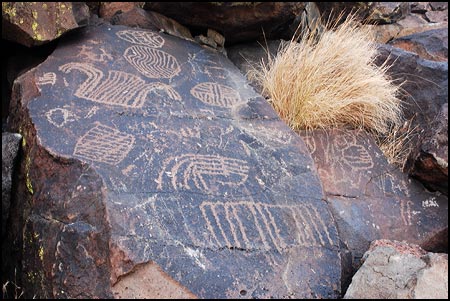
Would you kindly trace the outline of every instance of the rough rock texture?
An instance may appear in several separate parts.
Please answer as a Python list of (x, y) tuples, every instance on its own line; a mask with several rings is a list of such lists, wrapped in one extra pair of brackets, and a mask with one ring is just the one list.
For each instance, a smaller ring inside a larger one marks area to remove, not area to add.
[(414, 34), (398, 38), (389, 43), (395, 47), (401, 48), (407, 51), (412, 52), (418, 54), (420, 58), (435, 61), (448, 61), (448, 28), (443, 29), (436, 29)]
[(65, 33), (71, 30), (87, 24), (89, 16), (89, 8), (82, 2), (2, 2), (2, 38), (30, 47), (46, 43), (56, 39)]
[(300, 133), (310, 150), (322, 182), (326, 194), (336, 220), (341, 239), (352, 253), (354, 267), (358, 266), (359, 260), (369, 246), (370, 241), (382, 238), (407, 241), (425, 246), (433, 251), (448, 251), (448, 240), (446, 236), (448, 227), (448, 198), (438, 193), (433, 194), (425, 192), (420, 184), (410, 181), (407, 176), (388, 164), (384, 156), (372, 139), (364, 131), (336, 130), (326, 131), (318, 130)]
[(132, 10), (137, 7), (141, 7), (143, 6), (145, 2), (100, 2), (98, 10), (98, 16), (108, 21), (111, 20), (112, 17), (117, 14), (125, 13)]
[(22, 227), (15, 227), (17, 238), (23, 232), (23, 271), (27, 278), (24, 285), (41, 297), (108, 297), (126, 294), (122, 281), (134, 283), (133, 291), (141, 296), (150, 284), (165, 296), (194, 296), (201, 298), (268, 297), (335, 298), (340, 296), (341, 256), (335, 223), (326, 203), (318, 176), (304, 142), (280, 120), (267, 102), (249, 87), (237, 68), (225, 57), (191, 42), (160, 33), (104, 24), (88, 28), (64, 41), (46, 61), (17, 80), (13, 90), (14, 111), (11, 116), (11, 125), (22, 133), (26, 142), (21, 173), (25, 178), (19, 189), (24, 196)]
[(122, 25), (130, 27), (137, 27), (145, 29), (149, 29), (164, 32), (174, 36), (179, 37), (184, 39), (193, 40), (193, 38), (188, 28), (180, 24), (174, 20), (158, 13), (150, 11), (146, 11), (143, 9), (136, 7), (126, 12), (115, 15), (111, 18), (111, 24), (116, 25)]
[[(379, 50), (378, 64), (385, 62), (392, 66), (389, 70), (389, 75), (399, 82), (404, 82), (401, 89), (406, 93), (402, 93), (401, 97), (404, 102), (405, 117), (411, 121), (412, 127), (417, 126), (420, 131), (418, 138), (413, 143), (414, 149), (411, 155), (410, 162), (407, 167), (408, 172), (420, 180), (430, 189), (440, 191), (448, 195), (448, 154), (448, 144), (444, 136), (447, 131), (447, 125), (439, 126), (445, 117), (445, 105), (448, 101), (448, 62), (439, 62), (422, 59), (416, 54), (388, 45), (380, 45)], [(430, 137), (434, 140), (434, 148), (428, 146)], [(435, 151), (436, 147), (440, 151)]]
[(396, 241), (378, 240), (372, 243), (369, 250), (364, 255), (364, 263), (355, 275), (343, 299), (447, 299), (448, 299), (448, 254), (428, 253), (416, 245)]
[(288, 30), (295, 17), (301, 13), (305, 5), (305, 2), (237, 2), (233, 3), (229, 2), (187, 2), (183, 3), (179, 2), (175, 3), (165, 2), (146, 2), (144, 9), (158, 12), (166, 16), (174, 19), (184, 25), (202, 29), (206, 32), (206, 29), (210, 28), (215, 30), (222, 34), (225, 38), (226, 44), (229, 45), (244, 41), (248, 41), (266, 38), (268, 39), (279, 38), (290, 39), (292, 32)]
[(12, 178), (14, 170), (16, 163), (15, 163), (18, 153), (21, 139), (21, 135), (14, 133), (10, 133), (2, 132), (2, 223), (1, 225), (2, 229), (1, 231), (2, 241), (4, 236), (6, 227), (6, 223), (9, 216), (9, 212), (11, 200)]

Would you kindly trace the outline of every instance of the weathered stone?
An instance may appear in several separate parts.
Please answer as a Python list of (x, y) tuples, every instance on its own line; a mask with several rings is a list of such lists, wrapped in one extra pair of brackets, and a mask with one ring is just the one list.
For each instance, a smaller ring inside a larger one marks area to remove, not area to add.
[(398, 38), (389, 43), (395, 47), (400, 48), (410, 52), (413, 52), (419, 55), (421, 58), (434, 61), (448, 61), (448, 29), (446, 28), (444, 29), (436, 29), (414, 34)]
[(132, 27), (137, 27), (145, 29), (149, 29), (158, 31), (162, 31), (171, 35), (185, 39), (194, 40), (188, 28), (180, 24), (174, 20), (158, 13), (150, 11), (146, 11), (143, 9), (136, 7), (124, 13), (119, 14), (115, 15), (111, 18), (111, 24), (116, 25), (122, 25)]
[(2, 38), (30, 47), (46, 43), (56, 39), (65, 33), (71, 30), (87, 24), (89, 16), (89, 8), (81, 2), (2, 2)]
[[(439, 115), (445, 103), (448, 103), (448, 62), (439, 62), (422, 59), (416, 54), (388, 45), (379, 45), (379, 54), (376, 63), (381, 64), (386, 61), (391, 67), (387, 73), (398, 82), (403, 82), (402, 89), (405, 93), (401, 94), (406, 119), (411, 120), (412, 129), (417, 126), (421, 131), (417, 138), (412, 140), (413, 150), (410, 157), (410, 162), (407, 167), (407, 172), (413, 175), (426, 173), (430, 175), (428, 178), (418, 177), (428, 188), (434, 190), (438, 189), (443, 193), (448, 194), (448, 175), (448, 158), (436, 158), (434, 159), (437, 164), (417, 164), (414, 162), (425, 161), (432, 162), (425, 158), (433, 155), (427, 151), (428, 147), (425, 145), (428, 137), (436, 137), (436, 126), (439, 121)], [(448, 154), (448, 145), (440, 143), (440, 147), (444, 148), (443, 152)], [(425, 167), (424, 171), (418, 168)], [(437, 177), (432, 176), (437, 173)], [(445, 182), (442, 178), (446, 178)]]
[(143, 6), (145, 2), (100, 2), (99, 9), (99, 17), (109, 21), (114, 15), (118, 14), (125, 13), (132, 10), (137, 7), (141, 7)]
[(305, 2), (237, 2), (233, 3), (229, 2), (186, 2), (182, 3), (158, 2), (145, 2), (144, 9), (158, 12), (166, 16), (174, 19), (184, 25), (202, 29), (206, 32), (208, 28), (216, 30), (223, 35), (228, 46), (234, 44), (245, 41), (257, 40), (282, 38), (287, 39), (291, 39), (289, 27), (297, 15), (301, 13), (305, 5)]
[(300, 133), (309, 147), (335, 218), (341, 239), (351, 252), (354, 259), (354, 268), (358, 266), (359, 260), (369, 246), (371, 241), (384, 238), (388, 239), (401, 240), (422, 245), (433, 251), (444, 251), (448, 249), (448, 239), (441, 234), (448, 229), (448, 198), (437, 193), (433, 194), (427, 192), (417, 183), (409, 180), (407, 176), (388, 164), (384, 156), (372, 139), (364, 131), (336, 130), (325, 131), (319, 130)]
[(409, 244), (403, 242), (383, 240), (377, 240), (372, 243), (369, 250), (364, 255), (364, 263), (355, 275), (343, 299), (420, 299), (424, 298), (429, 299), (448, 299), (448, 254), (427, 253), (417, 245)]
[(46, 61), (16, 80), (13, 100), (17, 109), (10, 117), (12, 127), (20, 130), (26, 142), (22, 175), (27, 175), (19, 190), (28, 192), (23, 227), (16, 231), (24, 234), (23, 265), (25, 275), (39, 275), (28, 279), (25, 284), (41, 297), (97, 297), (126, 296), (126, 283), (133, 283), (133, 296), (147, 296), (149, 284), (164, 297), (193, 295), (201, 298), (268, 297), (335, 298), (340, 297), (341, 259), (338, 235), (311, 158), (303, 141), (282, 122), (267, 102), (250, 88), (237, 68), (225, 57), (191, 42), (161, 33), (105, 24), (87, 28), (63, 41)]
[(11, 196), (12, 180), (15, 164), (16, 158), (18, 154), (21, 139), (21, 135), (13, 133), (2, 132), (2, 223), (1, 225), (2, 229), (1, 231), (2, 241), (4, 236), (6, 227), (6, 223), (9, 216), (9, 212), (11, 200)]
[(440, 11), (447, 10), (448, 8), (448, 2), (429, 2), (429, 7), (430, 5), (431, 10), (436, 11)]
[(251, 73), (254, 68), (258, 68), (263, 61), (266, 65), (268, 62), (268, 57), (274, 58), (276, 55), (280, 46), (283, 41), (281, 40), (270, 40), (265, 44), (263, 44), (256, 42), (247, 43), (235, 45), (227, 48), (227, 53), (228, 57), (241, 71), (245, 75), (246, 75), (251, 85), (255, 88), (258, 93), (262, 93), (262, 87), (252, 78)]
[(426, 16), (431, 23), (435, 23), (448, 22), (448, 10), (444, 11), (429, 11), (425, 13)]

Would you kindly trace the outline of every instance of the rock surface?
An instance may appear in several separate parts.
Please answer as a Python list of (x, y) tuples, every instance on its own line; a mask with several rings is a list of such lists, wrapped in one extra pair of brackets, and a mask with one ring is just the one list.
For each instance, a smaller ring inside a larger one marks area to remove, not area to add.
[(300, 15), (305, 5), (304, 2), (206, 2), (191, 2), (179, 3), (161, 2), (146, 2), (143, 9), (155, 11), (173, 19), (184, 25), (202, 29), (206, 32), (208, 28), (215, 30), (222, 34), (225, 38), (227, 45), (238, 43), (244, 41), (249, 41), (261, 39), (265, 36), (267, 39), (278, 38), (291, 39), (289, 27), (294, 20), (296, 16)]
[(359, 266), (359, 260), (368, 248), (371, 241), (378, 239), (384, 239), (404, 240), (411, 243), (415, 243), (434, 251), (448, 251), (448, 239), (446, 235), (448, 227), (448, 198), (438, 193), (433, 194), (425, 192), (420, 184), (410, 181), (405, 174), (388, 164), (383, 154), (371, 138), (364, 131), (336, 130), (326, 131), (318, 130), (300, 133), (310, 150), (336, 221), (341, 239), (352, 253), (354, 267)]
[[(229, 60), (217, 53), (191, 42), (160, 33), (107, 24), (87, 29), (61, 44), (45, 62), (20, 77), (14, 87), (11, 125), (22, 133), (26, 142), (22, 171), (27, 176), (20, 190), (30, 198), (21, 230), (24, 234), (23, 263), (27, 286), (40, 297), (99, 297), (126, 296), (127, 283), (134, 283), (134, 296), (152, 297), (151, 293), (162, 292), (164, 296), (195, 296), (201, 298), (271, 297), (336, 298), (340, 296), (341, 260), (338, 234), (310, 156), (304, 142), (280, 120), (267, 102), (246, 85), (245, 79)], [(145, 288), (149, 285), (157, 286), (152, 292)]]
[(87, 24), (89, 16), (89, 8), (82, 2), (2, 2), (2, 38), (13, 41), (28, 47), (39, 45), (49, 42), (56, 39), (65, 33), (71, 30)]
[(1, 224), (2, 230), (1, 235), (3, 240), (5, 233), (6, 227), (6, 223), (9, 216), (9, 211), (10, 207), (11, 199), (12, 177), (16, 163), (16, 158), (18, 154), (21, 138), (22, 137), (18, 134), (2, 132), (2, 226)]
[[(437, 126), (445, 116), (444, 106), (448, 101), (448, 62), (439, 62), (422, 59), (416, 54), (388, 45), (380, 45), (379, 50), (378, 65), (385, 61), (392, 66), (389, 70), (389, 75), (399, 82), (403, 82), (401, 99), (405, 102), (403, 104), (406, 119), (411, 121), (412, 128), (417, 126), (420, 132), (417, 139), (413, 139), (414, 148), (410, 157), (410, 162), (407, 167), (407, 172), (419, 179), (429, 188), (433, 190), (438, 190), (448, 195), (448, 154), (448, 144), (445, 139), (435, 139), (440, 152), (433, 152), (427, 145), (428, 137), (444, 137), (447, 128)], [(426, 162), (424, 165), (419, 162)]]
[(428, 253), (416, 245), (409, 244), (402, 242), (383, 240), (377, 240), (372, 243), (369, 250), (364, 254), (364, 263), (355, 275), (343, 299), (448, 299), (448, 254)]

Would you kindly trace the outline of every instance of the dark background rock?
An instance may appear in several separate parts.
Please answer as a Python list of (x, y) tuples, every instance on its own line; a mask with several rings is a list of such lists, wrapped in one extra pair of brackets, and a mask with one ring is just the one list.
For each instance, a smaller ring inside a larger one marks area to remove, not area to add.
[(145, 2), (144, 9), (158, 12), (190, 28), (193, 35), (204, 32), (209, 28), (216, 30), (225, 37), (226, 46), (245, 41), (260, 40), (264, 38), (269, 39), (279, 38), (290, 39), (293, 33), (288, 28), (294, 20), (296, 16), (300, 15), (305, 5), (304, 2), (206, 2), (199, 3), (191, 2), (180, 3), (159, 2)]
[(13, 41), (28, 47), (44, 44), (58, 38), (66, 32), (87, 24), (89, 16), (89, 9), (83, 2), (2, 2), (2, 38)]
[(11, 189), (13, 185), (12, 181), (16, 163), (16, 158), (18, 154), (21, 138), (22, 137), (18, 134), (2, 132), (2, 223), (1, 227), (2, 227), (1, 235), (3, 240), (5, 233), (6, 227), (6, 223), (9, 216), (9, 212), (11, 200)]
[(359, 260), (368, 248), (371, 241), (378, 239), (387, 239), (402, 240), (421, 245), (434, 252), (448, 252), (448, 239), (441, 234), (448, 229), (448, 198), (438, 193), (433, 194), (426, 192), (420, 184), (407, 178), (407, 176), (388, 163), (383, 154), (376, 145), (373, 139), (362, 131), (350, 130), (332, 130), (326, 131), (316, 130), (300, 133), (310, 149), (339, 230), (341, 239), (352, 253), (353, 259), (353, 265), (355, 269), (359, 266)]
[[(412, 175), (422, 175), (418, 177), (428, 188), (434, 190), (439, 189), (442, 193), (448, 194), (448, 158), (442, 157), (431, 161), (425, 158), (433, 155), (428, 152), (427, 148), (424, 144), (429, 137), (436, 137), (440, 135), (437, 130), (445, 132), (445, 128), (437, 129), (436, 125), (440, 122), (439, 118), (444, 104), (448, 102), (448, 62), (439, 62), (422, 59), (416, 54), (388, 45), (380, 45), (379, 52), (376, 63), (380, 64), (386, 61), (388, 65), (392, 65), (388, 72), (389, 76), (399, 83), (403, 83), (401, 87), (404, 92), (400, 97), (404, 101), (403, 105), (406, 119), (411, 121), (412, 128), (417, 126), (419, 130), (419, 134), (412, 138), (412, 146), (413, 150), (408, 161), (405, 171)], [(448, 146), (444, 141), (438, 145), (443, 149), (439, 152), (448, 153)], [(432, 164), (416, 164), (415, 162), (425, 161)], [(424, 172), (429, 176), (423, 177)], [(447, 177), (446, 181), (442, 180)]]
[[(124, 279), (133, 280), (133, 272), (145, 264), (154, 263), (177, 289), (183, 288), (200, 298), (251, 297), (307, 297), (338, 298), (341, 288), (341, 253), (338, 234), (310, 156), (302, 140), (281, 121), (267, 102), (250, 88), (237, 68), (225, 56), (191, 42), (161, 33), (104, 24), (67, 37), (44, 63), (24, 74), (15, 81), (10, 126), (21, 132), (26, 142), (21, 172), (24, 181), (19, 184), (20, 193), (28, 197), (22, 219), (15, 215), (18, 224), (10, 234), (20, 238), (19, 231), (23, 233), (23, 247), (17, 256), (22, 256), (23, 274), (34, 276), (23, 281), (39, 297), (112, 297), (112, 286)], [(170, 65), (148, 59), (137, 65), (133, 51), (145, 50), (163, 57)], [(153, 68), (160, 66), (157, 74)]]

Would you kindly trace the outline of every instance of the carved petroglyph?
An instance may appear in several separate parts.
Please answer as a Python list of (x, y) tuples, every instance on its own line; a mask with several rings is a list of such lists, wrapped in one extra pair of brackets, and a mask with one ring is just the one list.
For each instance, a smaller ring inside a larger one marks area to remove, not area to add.
[(290, 143), (292, 139), (292, 135), (288, 132), (278, 131), (280, 132), (275, 132), (262, 126), (258, 126), (248, 127), (243, 130), (253, 137), (261, 141), (267, 141), (274, 144), (279, 145), (279, 144), (286, 145)]
[(88, 76), (87, 80), (76, 90), (75, 95), (78, 97), (87, 99), (95, 102), (134, 108), (141, 108), (144, 104), (149, 93), (158, 90), (162, 90), (171, 98), (177, 100), (181, 100), (181, 96), (170, 86), (162, 83), (152, 83), (148, 84), (143, 80), (135, 75), (119, 71), (109, 71), (108, 75), (105, 79), (103, 72), (89, 64), (81, 63), (70, 63), (60, 66), (60, 70), (66, 73), (76, 70), (80, 71)]
[(163, 180), (164, 176), (171, 178), (171, 184), (174, 189), (192, 189), (191, 185), (194, 184), (195, 188), (204, 191), (209, 191), (212, 185), (223, 185), (231, 187), (241, 185), (247, 180), (249, 167), (246, 161), (214, 155), (185, 154), (177, 157), (169, 157), (164, 163), (163, 168), (158, 177), (158, 189), (162, 189), (164, 183)]
[(208, 231), (212, 238), (213, 244), (219, 247), (233, 247), (249, 249), (260, 248), (266, 250), (276, 249), (280, 252), (287, 247), (294, 245), (299, 246), (324, 246), (333, 244), (326, 226), (315, 207), (306, 204), (292, 205), (277, 205), (251, 202), (247, 201), (240, 201), (238, 202), (203, 202), (200, 206), (201, 212), (206, 224)]
[(98, 124), (79, 139), (75, 147), (74, 156), (76, 156), (98, 162), (101, 162), (115, 165), (121, 162), (127, 155), (133, 147), (135, 139), (132, 135), (125, 134), (113, 128), (100, 124)]
[(48, 121), (55, 126), (59, 128), (63, 126), (67, 123), (70, 122), (75, 121), (79, 118), (78, 117), (70, 111), (66, 109), (62, 108), (54, 108), (56, 109), (52, 109), (45, 113), (45, 115)]
[(138, 44), (155, 48), (159, 48), (162, 47), (165, 42), (165, 41), (159, 34), (152, 32), (143, 31), (129, 30), (124, 30), (116, 33), (117, 36), (123, 40), (134, 44)]
[(356, 136), (349, 133), (345, 133), (345, 134), (339, 137), (335, 137), (335, 152), (340, 153), (340, 158), (350, 167), (354, 169), (361, 170), (366, 170), (374, 166), (373, 160), (365, 146), (357, 143)]
[(400, 214), (404, 225), (407, 226), (411, 226), (412, 224), (411, 205), (414, 203), (410, 200), (401, 200), (400, 203)]
[(36, 84), (40, 87), (44, 85), (51, 85), (53, 86), (56, 82), (57, 77), (55, 73), (53, 72), (46, 72), (48, 73), (44, 73), (42, 76), (38, 77)]
[(181, 70), (179, 63), (175, 57), (163, 51), (144, 46), (135, 45), (126, 49), (123, 55), (125, 59), (143, 75), (149, 78), (171, 78), (179, 74)]
[(109, 54), (102, 48), (99, 48), (102, 53), (98, 54), (94, 51), (93, 50), (98, 48), (96, 47), (95, 47), (83, 45), (81, 46), (77, 47), (81, 49), (77, 56), (85, 60), (104, 63), (108, 62), (113, 60), (113, 57)]
[(241, 101), (239, 93), (235, 90), (227, 86), (212, 82), (205, 82), (195, 85), (190, 91), (191, 95), (203, 102), (215, 106), (226, 107), (228, 108), (233, 106)]

